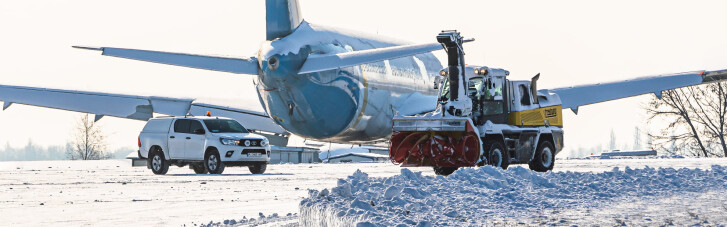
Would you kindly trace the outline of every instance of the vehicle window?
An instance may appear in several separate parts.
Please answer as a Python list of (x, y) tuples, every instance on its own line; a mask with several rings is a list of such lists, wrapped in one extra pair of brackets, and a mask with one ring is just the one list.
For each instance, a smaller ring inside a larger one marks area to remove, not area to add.
[(523, 106), (527, 106), (531, 104), (530, 101), (530, 95), (526, 86), (521, 84), (520, 86), (519, 84), (521, 99), (521, 103)]
[(179, 133), (189, 133), (190, 120), (186, 119), (179, 119), (175, 121), (174, 128), (174, 132)]
[(442, 86), (442, 88), (440, 94), (440, 99), (445, 100), (449, 100), (450, 96), (449, 91), (449, 80), (450, 79), (446, 78)]
[(468, 84), (468, 94), (470, 94), (470, 96), (477, 96), (478, 91), (482, 90), (483, 85), (484, 81), (483, 78), (471, 78)]
[(486, 115), (495, 115), (504, 113), (503, 108), (503, 102), (501, 101), (487, 101), (483, 102), (483, 114)]
[(207, 127), (210, 132), (215, 133), (248, 133), (248, 131), (240, 124), (236, 121), (232, 120), (216, 119), (214, 120), (204, 120), (204, 123)]
[(190, 126), (189, 133), (193, 133), (198, 129), (204, 129), (202, 125), (199, 121), (195, 120), (191, 120), (190, 122)]

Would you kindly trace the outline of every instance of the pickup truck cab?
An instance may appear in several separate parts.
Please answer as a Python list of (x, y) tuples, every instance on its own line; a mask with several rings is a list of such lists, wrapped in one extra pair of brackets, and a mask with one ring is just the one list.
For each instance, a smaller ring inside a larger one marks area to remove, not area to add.
[(240, 123), (233, 119), (221, 117), (197, 116), (182, 117), (155, 118), (149, 120), (139, 136), (139, 158), (147, 160), (147, 168), (160, 175), (166, 174), (170, 165), (175, 165), (182, 167), (188, 165), (198, 174), (221, 174), (226, 166), (247, 166), (253, 174), (263, 174), (270, 159), (270, 146), (268, 141), (265, 137), (250, 133)]

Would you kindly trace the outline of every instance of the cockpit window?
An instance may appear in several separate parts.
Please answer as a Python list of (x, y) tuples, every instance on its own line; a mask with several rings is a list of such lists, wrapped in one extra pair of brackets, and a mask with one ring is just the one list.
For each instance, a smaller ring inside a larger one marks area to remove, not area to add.
[(216, 119), (212, 120), (204, 120), (204, 122), (210, 132), (215, 133), (248, 133), (249, 131), (236, 121), (232, 120), (219, 119)]

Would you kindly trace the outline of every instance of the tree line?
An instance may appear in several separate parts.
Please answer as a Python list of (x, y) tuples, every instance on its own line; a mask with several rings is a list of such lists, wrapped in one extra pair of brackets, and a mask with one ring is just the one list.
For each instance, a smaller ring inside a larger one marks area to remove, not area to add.
[(652, 98), (645, 107), (649, 122), (668, 122), (668, 124), (659, 123), (651, 125), (658, 127), (658, 131), (649, 135), (654, 141), (655, 149), (673, 154), (708, 157), (727, 157), (727, 144), (725, 136), (727, 130), (727, 83), (721, 82), (663, 91), (660, 98)]
[(66, 145), (43, 147), (30, 140), (26, 146), (21, 148), (17, 148), (11, 147), (7, 142), (4, 149), (0, 150), (0, 161), (25, 161), (48, 160), (90, 160), (113, 159), (122, 159), (136, 150), (132, 148), (122, 148), (111, 151), (107, 146), (106, 137), (103, 132), (102, 127), (90, 118), (89, 114), (85, 114), (78, 118), (74, 129), (71, 134), (72, 139)]

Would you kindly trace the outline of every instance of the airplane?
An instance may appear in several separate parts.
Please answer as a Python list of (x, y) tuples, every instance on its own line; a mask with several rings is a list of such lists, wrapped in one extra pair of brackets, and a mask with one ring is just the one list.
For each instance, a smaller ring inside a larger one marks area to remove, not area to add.
[[(147, 120), (158, 114), (177, 116), (192, 115), (203, 115), (209, 110), (218, 115), (237, 119), (254, 132), (271, 135), (285, 136), (291, 133), (311, 140), (357, 144), (388, 140), (391, 135), (392, 118), (396, 115), (411, 115), (428, 112), (437, 108), (439, 74), (443, 64), (430, 52), (443, 49), (440, 43), (410, 44), (385, 37), (318, 25), (304, 20), (298, 0), (266, 0), (266, 39), (255, 56), (240, 58), (108, 47), (73, 46), (80, 49), (101, 51), (102, 55), (193, 68), (254, 76), (256, 91), (265, 112), (229, 106), (223, 103), (202, 102), (194, 99), (169, 97), (122, 95), (108, 93), (0, 85), (0, 100), (4, 101), (3, 110), (14, 103), (96, 114), (95, 121), (107, 116), (141, 120)], [(650, 93), (659, 94), (664, 90), (724, 80), (723, 71), (700, 71), (668, 75), (639, 78), (635, 80), (570, 87), (548, 90), (559, 94), (564, 103), (563, 108), (571, 108), (575, 113), (580, 106)], [(704, 74), (712, 75), (706, 80)]]

